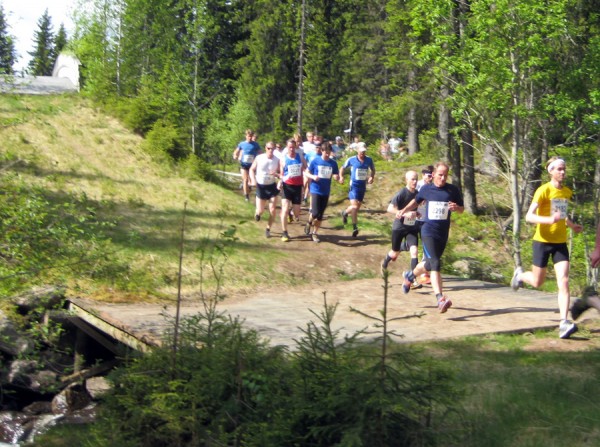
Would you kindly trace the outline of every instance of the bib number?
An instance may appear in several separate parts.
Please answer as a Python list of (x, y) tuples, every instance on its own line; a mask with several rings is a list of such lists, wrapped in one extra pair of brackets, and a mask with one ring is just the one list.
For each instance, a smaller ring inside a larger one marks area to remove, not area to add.
[(444, 220), (448, 219), (449, 211), (449, 202), (429, 201), (428, 204), (428, 220)]
[(317, 174), (319, 178), (328, 179), (330, 179), (332, 175), (332, 167), (330, 166), (318, 166), (318, 174)]
[(404, 225), (407, 226), (411, 226), (415, 225), (416, 221), (416, 219), (415, 217), (407, 218), (409, 217), (404, 217), (403, 222)]
[(254, 155), (250, 154), (243, 154), (242, 157), (242, 162), (245, 163), (251, 164), (254, 160)]
[(257, 181), (260, 184), (265, 185), (269, 185), (275, 183), (275, 176), (274, 176), (270, 174), (264, 174), (258, 178)]
[(301, 164), (291, 164), (293, 165), (288, 165), (288, 173), (289, 177), (297, 177), (301, 176), (301, 172), (302, 166)]
[(356, 180), (360, 180), (362, 181), (367, 180), (368, 176), (368, 169), (358, 168), (357, 168), (355, 172), (355, 176)]
[(560, 213), (560, 218), (564, 220), (567, 216), (568, 208), (568, 203), (566, 199), (552, 199), (551, 202), (551, 207), (552, 213), (559, 211)]

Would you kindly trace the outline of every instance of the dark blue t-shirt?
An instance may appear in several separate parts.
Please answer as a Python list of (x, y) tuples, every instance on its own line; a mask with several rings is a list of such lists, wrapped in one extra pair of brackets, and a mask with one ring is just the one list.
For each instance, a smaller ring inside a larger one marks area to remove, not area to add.
[(420, 189), (415, 198), (418, 205), (424, 200), (426, 201), (426, 206), (423, 226), (421, 230), (421, 235), (431, 237), (438, 239), (447, 239), (449, 233), (451, 213), (448, 208), (450, 202), (454, 202), (460, 206), (464, 206), (462, 195), (460, 191), (456, 186), (447, 183), (441, 187), (437, 187), (433, 183), (425, 185)]

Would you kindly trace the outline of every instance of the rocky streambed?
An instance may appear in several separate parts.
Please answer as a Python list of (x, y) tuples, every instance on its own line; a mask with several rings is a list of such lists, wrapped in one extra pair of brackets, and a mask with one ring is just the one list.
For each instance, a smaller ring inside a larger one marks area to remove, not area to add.
[(36, 435), (57, 424), (77, 424), (94, 422), (98, 402), (111, 387), (104, 375), (119, 363), (119, 355), (94, 341), (84, 333), (65, 309), (66, 300), (62, 289), (57, 287), (44, 287), (22, 296), (6, 299), (0, 309), (0, 444), (16, 445), (33, 441)]

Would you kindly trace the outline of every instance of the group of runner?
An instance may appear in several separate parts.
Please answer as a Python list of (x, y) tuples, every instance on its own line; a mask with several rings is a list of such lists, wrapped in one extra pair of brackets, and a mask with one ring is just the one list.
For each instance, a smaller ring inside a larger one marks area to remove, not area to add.
[[(363, 201), (367, 185), (374, 183), (375, 167), (372, 159), (366, 155), (366, 146), (363, 142), (356, 146), (356, 155), (349, 157), (340, 169), (332, 156), (333, 146), (329, 141), (315, 142), (315, 136), (309, 132), (299, 148), (297, 139), (289, 139), (284, 150), (277, 154), (274, 142), (267, 142), (265, 154), (258, 154), (257, 144), (252, 144), (254, 133), (248, 130), (245, 142), (237, 146), (234, 156), (240, 163), (242, 178), (248, 178), (250, 185), (257, 185), (255, 221), (259, 221), (268, 201), (269, 217), (266, 232), (268, 238), (275, 218), (277, 196), (282, 192), (281, 223), (283, 241), (289, 241), (287, 222), (293, 219), (298, 220), (304, 191), (310, 192), (310, 209), (305, 231), (316, 243), (320, 241), (318, 233), (328, 202), (332, 180), (344, 183), (344, 174), (350, 170), (349, 206), (340, 213), (345, 226), (351, 217), (353, 227), (352, 236), (358, 236), (357, 215)], [(463, 213), (464, 207), (462, 193), (456, 186), (448, 182), (449, 166), (442, 161), (421, 171), (423, 178), (418, 182), (418, 173), (412, 169), (405, 175), (406, 185), (390, 201), (387, 211), (395, 216), (392, 226), (392, 245), (381, 264), (383, 275), (403, 250), (410, 253), (410, 269), (403, 273), (402, 289), (405, 294), (420, 286), (416, 278), (425, 275), (429, 276), (439, 311), (444, 314), (453, 304), (444, 292), (441, 271), (441, 259), (448, 241), (452, 213)], [(552, 258), (558, 286), (558, 306), (560, 315), (559, 338), (566, 339), (578, 330), (576, 324), (568, 318), (569, 309), (574, 321), (590, 306), (600, 310), (600, 299), (593, 288), (587, 290), (583, 298), (577, 300), (570, 306), (569, 274), (570, 262), (567, 244), (567, 227), (577, 233), (583, 230), (582, 225), (572, 222), (568, 216), (568, 202), (572, 196), (572, 190), (565, 185), (566, 164), (563, 159), (552, 157), (545, 166), (551, 180), (536, 190), (526, 217), (528, 223), (537, 225), (533, 241), (533, 264), (530, 272), (517, 265), (510, 284), (516, 292), (525, 282), (536, 289), (545, 282), (549, 259)], [(596, 248), (592, 256), (592, 266), (600, 266), (600, 223), (597, 230)], [(418, 255), (418, 239), (422, 241), (423, 256), (420, 262)]]
[(299, 220), (302, 203), (310, 200), (309, 216), (303, 232), (315, 242), (320, 242), (319, 231), (329, 199), (332, 180), (344, 184), (345, 174), (350, 178), (349, 196), (350, 204), (341, 214), (345, 226), (349, 216), (353, 224), (352, 236), (357, 238), (359, 231), (357, 221), (357, 215), (362, 205), (368, 184), (372, 184), (375, 178), (375, 166), (372, 158), (366, 156), (367, 146), (363, 143), (355, 149), (356, 155), (350, 156), (339, 169), (336, 159), (343, 155), (340, 146), (342, 138), (336, 138), (335, 142), (325, 141), (311, 132), (307, 132), (305, 142), (298, 136), (288, 139), (284, 150), (279, 150), (276, 143), (269, 141), (265, 146), (265, 152), (261, 153), (255, 134), (252, 130), (247, 130), (245, 141), (240, 142), (233, 153), (233, 158), (239, 161), (243, 193), (248, 202), (250, 187), (256, 186), (256, 203), (255, 220), (260, 221), (268, 203), (269, 218), (265, 231), (265, 237), (271, 237), (271, 229), (275, 219), (278, 195), (282, 196), (281, 213), (281, 240), (285, 242), (289, 241), (288, 223)]

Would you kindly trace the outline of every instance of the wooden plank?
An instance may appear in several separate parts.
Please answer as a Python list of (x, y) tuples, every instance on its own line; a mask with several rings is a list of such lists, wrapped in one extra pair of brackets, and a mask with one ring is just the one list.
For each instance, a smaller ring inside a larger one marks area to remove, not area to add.
[(80, 318), (87, 323), (133, 349), (142, 352), (147, 352), (155, 347), (160, 346), (160, 342), (145, 334), (137, 334), (125, 327), (110, 322), (108, 318), (103, 318), (102, 315), (92, 309), (87, 309), (71, 300), (69, 302), (69, 310), (75, 316)]

